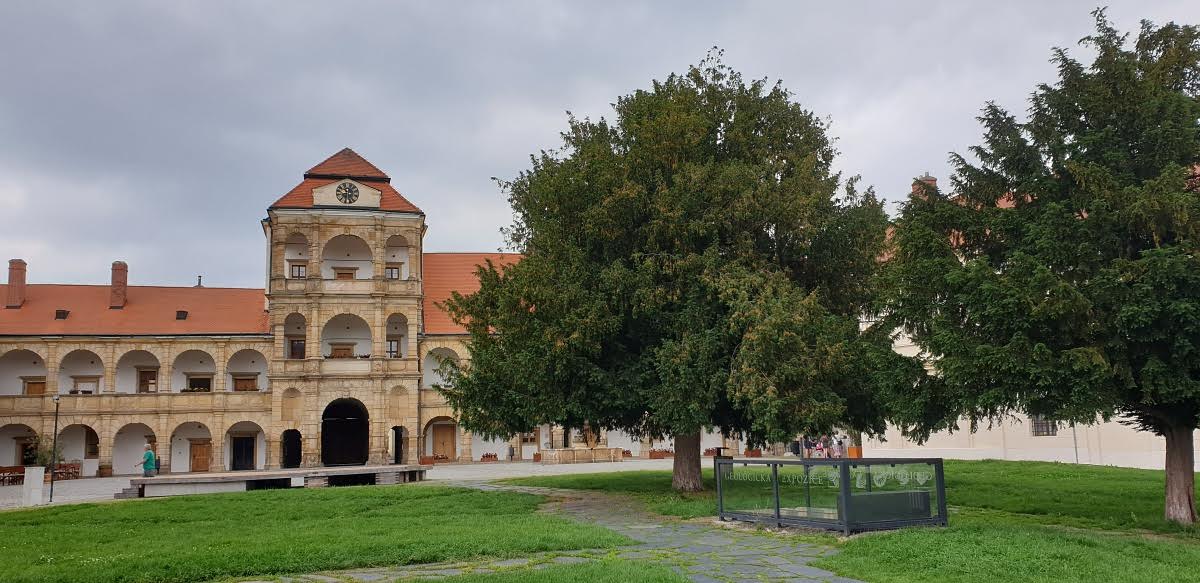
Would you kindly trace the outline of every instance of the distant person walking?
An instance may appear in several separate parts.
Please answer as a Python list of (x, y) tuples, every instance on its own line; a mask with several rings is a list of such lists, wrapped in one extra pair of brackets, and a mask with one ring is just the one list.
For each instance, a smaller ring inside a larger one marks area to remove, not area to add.
[(154, 477), (157, 467), (157, 460), (152, 448), (151, 444), (147, 443), (144, 448), (145, 450), (141, 461), (135, 464), (135, 467), (142, 467), (144, 477)]

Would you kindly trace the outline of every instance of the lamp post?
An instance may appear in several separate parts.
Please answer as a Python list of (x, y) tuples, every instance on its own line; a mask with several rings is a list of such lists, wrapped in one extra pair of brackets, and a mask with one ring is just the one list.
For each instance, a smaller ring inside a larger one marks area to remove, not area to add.
[(50, 483), (49, 502), (53, 503), (55, 476), (58, 458), (57, 445), (60, 399), (60, 395), (56, 394), (52, 397), (55, 404), (54, 430), (51, 454), (51, 466)]

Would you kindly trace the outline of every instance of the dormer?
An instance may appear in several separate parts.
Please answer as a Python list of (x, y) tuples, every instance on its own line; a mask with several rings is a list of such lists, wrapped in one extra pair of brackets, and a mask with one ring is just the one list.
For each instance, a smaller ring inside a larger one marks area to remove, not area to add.
[(269, 209), (362, 209), (423, 215), (422, 211), (402, 196), (390, 183), (390, 177), (349, 148), (345, 148), (307, 171), (302, 182), (274, 203)]
[(342, 179), (313, 189), (313, 205), (319, 207), (345, 207), (379, 209), (382, 191), (367, 184), (349, 179)]

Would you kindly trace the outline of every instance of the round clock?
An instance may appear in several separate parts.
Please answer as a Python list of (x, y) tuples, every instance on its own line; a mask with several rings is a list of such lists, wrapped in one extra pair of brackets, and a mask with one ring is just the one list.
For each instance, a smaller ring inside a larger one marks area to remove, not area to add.
[(358, 188), (353, 183), (346, 182), (339, 185), (336, 190), (336, 198), (343, 203), (348, 204), (354, 203), (358, 199), (359, 195)]

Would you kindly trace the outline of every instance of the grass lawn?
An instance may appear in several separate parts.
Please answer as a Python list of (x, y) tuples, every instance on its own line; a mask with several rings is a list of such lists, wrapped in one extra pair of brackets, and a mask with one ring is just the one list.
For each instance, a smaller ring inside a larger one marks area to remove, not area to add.
[[(842, 575), (873, 582), (982, 581), (1200, 581), (1200, 529), (1179, 527), (1162, 520), (1163, 473), (1159, 471), (1052, 463), (954, 460), (946, 461), (947, 499), (951, 507), (950, 528), (921, 528), (855, 537), (838, 545), (841, 552), (816, 564)], [(670, 473), (664, 470), (514, 479), (511, 483), (568, 488), (592, 489), (630, 494), (645, 501), (652, 511), (688, 518), (715, 515), (715, 494), (710, 491), (689, 496), (670, 492)], [(706, 484), (711, 488), (711, 471), (706, 472)]]
[(642, 561), (605, 560), (596, 562), (572, 565), (558, 565), (537, 569), (523, 568), (491, 574), (466, 575), (426, 580), (447, 583), (574, 583), (584, 581), (591, 583), (687, 583), (689, 579), (674, 572), (669, 567)]
[(103, 504), (84, 504), (0, 513), (0, 582), (103, 582), (200, 581), (224, 577), (289, 573), (390, 564), (424, 563), (486, 556), (517, 557), (543, 551), (611, 547), (631, 542), (610, 531), (535, 512), (541, 497), (514, 493), (496, 493), (441, 487), (408, 485), (260, 491)]

